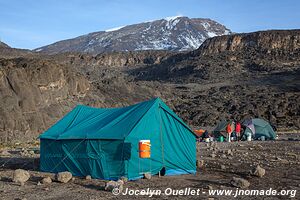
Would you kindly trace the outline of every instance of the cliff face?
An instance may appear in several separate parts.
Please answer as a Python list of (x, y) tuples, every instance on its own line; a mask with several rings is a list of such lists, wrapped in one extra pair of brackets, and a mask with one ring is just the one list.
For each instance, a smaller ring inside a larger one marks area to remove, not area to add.
[(268, 54), (281, 53), (299, 53), (300, 49), (300, 30), (276, 30), (272, 31), (264, 31), (251, 33), (239, 34), (228, 35), (224, 36), (220, 36), (212, 38), (206, 40), (196, 52), (202, 55), (215, 54), (227, 51), (231, 52), (246, 51), (253, 49), (257, 50), (259, 54), (259, 52)]
[(97, 65), (101, 66), (118, 67), (131, 66), (146, 65), (150, 65), (157, 64), (164, 60), (171, 55), (172, 55), (172, 53), (165, 51), (139, 51), (137, 52), (122, 52), (104, 53), (93, 56), (94, 63)]
[(83, 99), (89, 91), (90, 85), (88, 81), (84, 77), (69, 70), (66, 67), (40, 60), (20, 59), (12, 60), (0, 60), (0, 114), (1, 118), (0, 125), (0, 130), (1, 134), (0, 141), (8, 142), (14, 140), (29, 140), (34, 138), (52, 123), (65, 113), (65, 108)]

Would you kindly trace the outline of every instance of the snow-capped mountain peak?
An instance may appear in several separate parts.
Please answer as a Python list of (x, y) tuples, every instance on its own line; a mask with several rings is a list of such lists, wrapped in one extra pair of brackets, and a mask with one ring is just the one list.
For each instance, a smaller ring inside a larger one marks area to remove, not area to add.
[(191, 19), (187, 17), (178, 15), (178, 16), (169, 17), (159, 20), (150, 21), (137, 24), (113, 28), (103, 31), (96, 32), (88, 34), (71, 39), (57, 42), (47, 46), (37, 48), (36, 51), (52, 54), (62, 52), (86, 52), (95, 54), (103, 52), (116, 51), (156, 50), (162, 50), (183, 51), (197, 49), (207, 38), (231, 33), (231, 31), (224, 26), (210, 19), (194, 18)]

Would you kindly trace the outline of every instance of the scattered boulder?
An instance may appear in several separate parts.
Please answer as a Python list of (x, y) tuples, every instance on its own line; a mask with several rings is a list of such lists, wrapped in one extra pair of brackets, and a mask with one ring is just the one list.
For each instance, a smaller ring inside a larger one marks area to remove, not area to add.
[(226, 159), (227, 157), (227, 156), (223, 154), (222, 153), (221, 158)]
[(44, 184), (48, 184), (52, 183), (52, 179), (50, 177), (46, 177), (42, 179), (42, 183)]
[(123, 186), (124, 184), (123, 180), (120, 180), (116, 181), (110, 181), (106, 183), (105, 190), (107, 191), (111, 191), (115, 188), (117, 188), (121, 191), (120, 192), (123, 190)]
[(214, 154), (213, 152), (210, 156), (213, 158), (217, 157), (216, 156), (215, 152)]
[(149, 179), (147, 180), (151, 179), (151, 174), (149, 173), (145, 173), (144, 175), (144, 179)]
[(204, 160), (197, 160), (197, 164), (196, 162), (197, 168), (202, 168), (204, 165)]
[(89, 175), (88, 175), (84, 178), (87, 180), (92, 180), (92, 177)]
[(226, 167), (225, 165), (221, 165), (220, 167), (223, 171), (224, 169), (225, 171)]
[(265, 174), (265, 169), (261, 167), (258, 165), (252, 170), (252, 174), (258, 177), (263, 177)]
[(5, 150), (2, 150), (0, 154), (2, 156), (11, 156), (11, 152), (10, 154), (9, 151)]
[(227, 152), (228, 155), (233, 156), (233, 152), (230, 148)]
[(234, 177), (233, 178), (230, 183), (231, 183), (232, 186), (244, 189), (244, 188), (248, 188), (250, 186), (250, 182), (242, 178), (238, 178)]
[(64, 172), (60, 172), (56, 175), (56, 179), (58, 182), (65, 183), (69, 182), (72, 178), (72, 174), (70, 172), (66, 171)]
[(36, 153), (32, 150), (31, 149), (28, 153), (31, 155), (34, 155)]
[(128, 182), (128, 178), (123, 176), (119, 179), (121, 180), (125, 183)]
[(286, 159), (281, 159), (280, 162), (284, 164), (289, 164), (289, 161)]
[(40, 181), (38, 181), (37, 183), (37, 187), (38, 186), (42, 185)]
[(25, 170), (22, 169), (18, 169), (14, 171), (13, 178), (12, 180), (14, 181), (12, 182), (21, 183), (19, 184), (24, 185), (25, 182), (29, 180), (30, 176), (29, 172)]

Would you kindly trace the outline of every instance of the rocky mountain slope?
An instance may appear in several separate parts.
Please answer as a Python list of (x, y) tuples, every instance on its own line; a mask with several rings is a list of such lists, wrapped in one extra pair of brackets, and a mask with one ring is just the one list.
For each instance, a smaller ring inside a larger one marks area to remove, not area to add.
[(282, 127), (300, 127), (300, 105), (298, 100), (300, 96), (300, 30), (293, 30), (289, 31), (268, 31), (217, 37), (206, 40), (199, 49), (191, 52), (171, 56), (159, 64), (144, 67), (137, 69), (130, 70), (130, 74), (136, 77), (136, 80), (149, 82), (155, 80), (166, 83), (171, 83), (177, 87), (173, 90), (176, 97), (171, 104), (176, 106), (175, 110), (179, 113), (192, 124), (203, 126), (209, 125), (213, 125), (211, 122), (229, 118), (240, 119), (248, 117), (261, 117), (270, 121), (275, 125)]
[(231, 33), (231, 31), (224, 26), (210, 19), (192, 18), (178, 16), (176, 17), (171, 17), (164, 19), (141, 23), (112, 29), (104, 31), (96, 32), (81, 36), (75, 38), (57, 42), (53, 44), (35, 49), (35, 51), (51, 54), (66, 52), (82, 52), (95, 54), (104, 52), (121, 51), (153, 50), (166, 50), (183, 51), (196, 49), (208, 38)]
[(9, 48), (9, 46), (3, 42), (0, 41), (0, 48), (6, 47), (4, 48)]
[(2, 42), (0, 42), (0, 57), (3, 58), (5, 57), (6, 58), (20, 57), (22, 56), (31, 55), (35, 53), (31, 51), (26, 49), (20, 49), (12, 48), (8, 45)]
[(54, 55), (43, 55), (35, 54), (18, 56), (7, 58), (4, 53), (0, 55), (0, 114), (1, 118), (0, 125), (0, 142), (24, 141), (33, 139), (79, 103), (99, 107), (113, 107), (127, 105), (159, 96), (180, 116), (194, 128), (207, 127), (213, 127), (220, 119), (241, 119), (249, 117), (262, 117), (281, 129), (300, 129), (300, 67), (299, 44), (300, 30), (291, 31), (269, 31), (216, 37), (206, 40), (200, 48), (194, 51), (182, 53), (158, 51), (124, 52), (105, 53), (97, 55), (74, 53), (66, 53)]

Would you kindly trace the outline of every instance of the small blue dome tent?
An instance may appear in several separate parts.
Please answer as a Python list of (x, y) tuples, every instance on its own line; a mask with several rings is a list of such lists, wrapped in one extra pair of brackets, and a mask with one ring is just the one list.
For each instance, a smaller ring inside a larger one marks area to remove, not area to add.
[(242, 124), (246, 127), (244, 133), (245, 136), (251, 135), (252, 138), (257, 139), (264, 135), (265, 139), (274, 140), (276, 137), (277, 136), (271, 125), (266, 121), (262, 119), (258, 118), (253, 118), (255, 119), (245, 120)]

